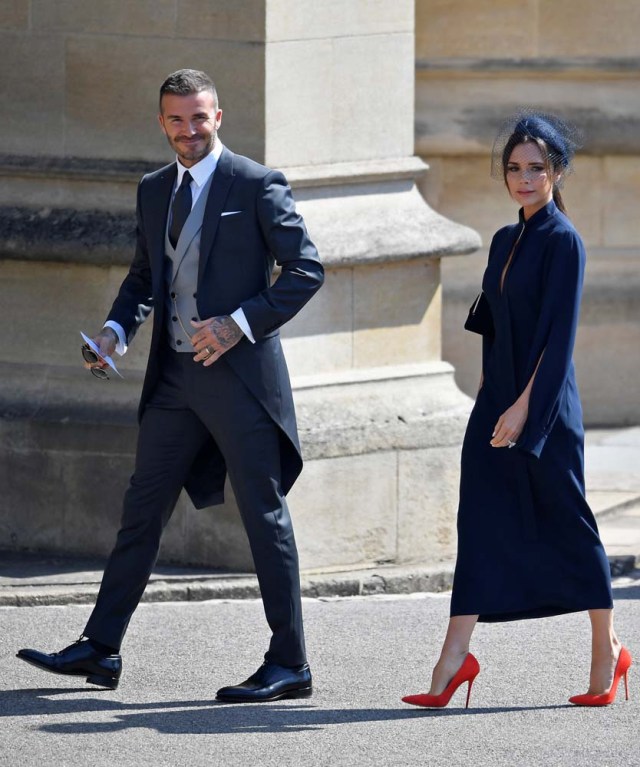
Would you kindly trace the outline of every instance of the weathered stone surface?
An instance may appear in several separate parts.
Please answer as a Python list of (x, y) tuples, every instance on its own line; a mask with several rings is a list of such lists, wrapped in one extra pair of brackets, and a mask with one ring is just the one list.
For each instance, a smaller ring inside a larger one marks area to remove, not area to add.
[[(371, 36), (327, 37), (269, 44), (266, 54), (266, 71), (267, 97), (266, 126), (267, 130), (266, 161), (269, 165), (295, 165), (405, 157), (413, 152), (413, 91), (406, 86), (414, 67), (410, 34), (404, 33)], [(384, 93), (385, 118), (381, 120), (379, 99), (369, 97), (372, 92)], [(289, 109), (292, 101), (296, 104), (296, 110)], [(405, 83), (403, 88), (396, 87), (399, 82)]]
[(4, 0), (0, 6), (0, 29), (7, 30), (27, 30), (29, 23), (29, 6), (30, 0)]
[(624, 157), (607, 157), (604, 161), (604, 171), (605, 193), (603, 201), (603, 245), (610, 247), (628, 247), (637, 248), (640, 238), (640, 218), (637, 214), (637, 193), (640, 182), (640, 155)]
[(200, 38), (212, 41), (223, 41), (264, 42), (266, 26), (266, 10), (268, 3), (264, 0), (237, 0), (221, 3), (208, 0), (178, 0), (176, 30), (177, 36), (181, 38)]
[(450, 384), (453, 370), (447, 363), (433, 362), (416, 365), (394, 366), (356, 370), (334, 374), (294, 378), (294, 387), (300, 432), (305, 444), (305, 456), (309, 459), (354, 455), (382, 450), (423, 448), (450, 444), (459, 424), (464, 422), (469, 411), (469, 400)]
[[(288, 498), (301, 554), (301, 567), (306, 569), (392, 561), (396, 561), (397, 521), (397, 458), (394, 452), (376, 452), (367, 454), (308, 461), (302, 478), (294, 487)], [(348, 508), (355, 503), (356, 507)]]
[[(185, 66), (202, 69), (211, 75), (218, 87), (221, 106), (226, 112), (220, 134), (224, 142), (228, 136), (234, 150), (258, 159), (265, 157), (261, 127), (264, 123), (264, 56), (262, 48), (250, 43), (220, 41), (213, 45), (207, 40), (179, 40), (151, 37), (147, 38), (74, 36), (66, 44), (66, 110), (65, 153), (73, 156), (153, 160), (161, 165), (174, 159), (156, 121), (159, 86), (170, 72)], [(127, 121), (123, 139), (123, 115)]]
[(3, 73), (0, 93), (4, 102), (12, 106), (6, 111), (0, 124), (0, 144), (4, 153), (48, 155), (64, 154), (64, 119), (63, 106), (65, 99), (65, 50), (64, 41), (58, 38), (21, 35), (3, 35), (0, 47), (0, 68)]
[(162, 37), (173, 36), (175, 30), (176, 0), (137, 0), (133, 3), (122, 0), (103, 0), (99, 3), (91, 3), (84, 0), (31, 0), (32, 29), (39, 34), (79, 33), (100, 35), (145, 36), (155, 36)]
[(1, 206), (0, 211), (0, 255), (4, 258), (44, 261), (81, 261), (97, 264), (125, 264), (131, 261), (135, 239), (135, 215), (131, 213), (114, 213), (101, 210), (78, 210), (74, 208), (55, 208), (47, 207), (35, 208)]
[(540, 55), (565, 56), (582, 56), (597, 53), (602, 56), (625, 56), (636, 57), (638, 53), (638, 43), (637, 32), (640, 25), (640, 7), (635, 0), (607, 0), (606, 4), (598, 0), (582, 0), (578, 9), (575, 5), (559, 3), (554, 0), (538, 0), (539, 48)]
[(286, 0), (271, 0), (267, 4), (267, 36), (269, 41), (314, 39), (321, 35), (328, 37), (360, 37), (376, 35), (386, 35), (401, 32), (413, 35), (414, 23), (414, 9), (412, 0), (400, 0), (391, 4), (386, 0), (356, 0), (352, 2), (345, 2), (341, 0), (324, 0), (320, 3), (315, 0), (297, 0), (293, 6)]
[(446, 66), (439, 67), (436, 61), (427, 62), (417, 70), (416, 89), (416, 151), (425, 158), (447, 154), (474, 154), (490, 151), (497, 129), (503, 120), (523, 106), (532, 105), (560, 115), (576, 123), (585, 133), (585, 151), (594, 154), (635, 154), (640, 146), (639, 94), (636, 85), (640, 68), (640, 60), (634, 60), (633, 64), (612, 72), (595, 62), (583, 64), (581, 69), (566, 69), (534, 65), (528, 66), (499, 60), (470, 62), (464, 59), (456, 59)]
[(455, 528), (452, 524), (457, 512), (459, 479), (461, 432), (456, 431), (456, 444), (423, 450), (406, 451), (400, 454), (399, 467), (399, 477), (400, 495), (398, 503), (399, 550), (398, 562), (435, 562), (455, 559), (457, 541)]
[(494, 0), (482, 2), (475, 0), (416, 0), (416, 56), (420, 59), (452, 56), (471, 57), (486, 55), (514, 57), (528, 57), (536, 54), (538, 35), (537, 22), (538, 0), (526, 0), (515, 3), (510, 0)]
[(634, 0), (614, 0), (604, 3), (600, 0), (584, 0), (578, 5), (571, 3), (559, 3), (555, 0), (524, 0), (515, 4), (509, 0), (494, 0), (479, 2), (472, 0), (416, 0), (416, 46), (418, 58), (435, 57), (506, 57), (516, 59), (531, 57), (579, 57), (592, 56), (596, 53), (602, 56), (633, 57), (638, 55), (635, 33), (640, 22), (640, 10)]
[(362, 268), (354, 271), (354, 322), (353, 367), (372, 367), (386, 365), (400, 365), (441, 359), (440, 338), (441, 334), (440, 319), (441, 312), (439, 263), (422, 261)]

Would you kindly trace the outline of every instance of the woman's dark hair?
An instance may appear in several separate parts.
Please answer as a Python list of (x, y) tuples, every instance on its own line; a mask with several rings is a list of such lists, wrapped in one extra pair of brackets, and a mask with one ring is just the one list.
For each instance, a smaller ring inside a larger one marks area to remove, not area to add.
[(181, 69), (169, 75), (160, 87), (159, 102), (161, 111), (162, 105), (162, 99), (165, 94), (184, 96), (205, 91), (211, 92), (213, 96), (216, 110), (218, 106), (217, 92), (213, 82), (207, 74), (201, 71), (190, 69)]

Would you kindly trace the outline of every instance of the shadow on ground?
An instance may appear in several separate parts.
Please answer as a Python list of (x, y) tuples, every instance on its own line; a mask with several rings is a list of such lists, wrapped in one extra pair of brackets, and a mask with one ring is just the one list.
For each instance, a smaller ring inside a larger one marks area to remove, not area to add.
[(46, 724), (39, 727), (41, 731), (68, 735), (107, 733), (139, 728), (151, 729), (164, 734), (199, 734), (291, 733), (320, 729), (333, 725), (401, 720), (420, 718), (480, 715), (502, 713), (515, 713), (519, 715), (527, 711), (573, 708), (567, 704), (562, 705), (507, 707), (432, 710), (403, 708), (399, 709), (369, 708), (339, 709), (293, 704), (228, 705), (211, 700), (161, 701), (149, 703), (126, 703), (100, 698), (56, 699), (55, 696), (87, 692), (86, 688), (60, 690), (55, 687), (0, 692), (0, 716), (35, 716), (81, 714), (96, 712), (114, 716), (109, 721), (77, 722)]

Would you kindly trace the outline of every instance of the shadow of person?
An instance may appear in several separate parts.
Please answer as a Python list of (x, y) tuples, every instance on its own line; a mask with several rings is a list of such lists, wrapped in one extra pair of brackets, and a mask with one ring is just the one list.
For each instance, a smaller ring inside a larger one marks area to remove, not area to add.
[[(361, 708), (349, 709), (323, 708), (312, 705), (284, 704), (258, 704), (230, 705), (201, 701), (198, 708), (193, 707), (187, 702), (155, 705), (163, 711), (140, 711), (133, 713), (119, 713), (112, 720), (96, 722), (73, 722), (44, 725), (39, 728), (43, 732), (73, 735), (107, 733), (138, 728), (150, 729), (162, 734), (208, 734), (293, 733), (323, 729), (329, 726), (413, 719), (420, 717), (449, 716), (473, 716), (500, 713), (513, 713), (570, 708), (569, 704), (542, 706), (471, 709), (456, 708), (435, 710), (431, 709)], [(166, 711), (167, 707), (184, 706), (181, 711)], [(147, 708), (154, 704), (143, 704)]]
[[(96, 688), (79, 687), (77, 688), (35, 688), (0, 691), (0, 717), (15, 717), (60, 715), (91, 712), (120, 712), (124, 710), (135, 710), (209, 707), (216, 705), (215, 701), (208, 699), (181, 701), (172, 701), (129, 703), (106, 697), (85, 697), (88, 693), (92, 696), (96, 693), (113, 693), (112, 690)], [(83, 697), (62, 698), (55, 696), (84, 694)]]

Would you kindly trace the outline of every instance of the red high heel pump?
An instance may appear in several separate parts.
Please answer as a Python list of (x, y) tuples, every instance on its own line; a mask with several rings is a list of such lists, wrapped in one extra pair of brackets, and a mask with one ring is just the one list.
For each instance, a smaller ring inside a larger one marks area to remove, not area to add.
[(402, 698), (402, 701), (416, 706), (435, 708), (446, 707), (458, 687), (468, 681), (468, 687), (465, 707), (468, 709), (472, 685), (476, 677), (480, 671), (480, 666), (476, 658), (469, 652), (465, 658), (460, 668), (448, 684), (443, 692), (438, 695), (423, 694), (409, 695)]
[(583, 694), (572, 696), (569, 700), (570, 703), (580, 706), (604, 706), (612, 704), (616, 697), (618, 685), (620, 678), (624, 676), (625, 688), (625, 699), (629, 700), (628, 683), (628, 671), (632, 664), (632, 658), (629, 652), (625, 647), (621, 647), (617, 661), (612, 684), (608, 692), (601, 694)]

